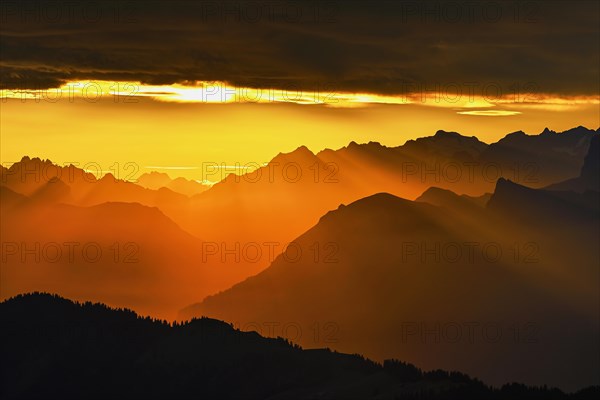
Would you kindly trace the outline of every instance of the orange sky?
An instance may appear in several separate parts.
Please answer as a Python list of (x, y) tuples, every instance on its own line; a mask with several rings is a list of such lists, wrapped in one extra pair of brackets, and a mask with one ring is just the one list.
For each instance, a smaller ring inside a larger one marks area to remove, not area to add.
[[(258, 92), (252, 89), (234, 88), (219, 84), (200, 83), (195, 86), (146, 86), (135, 83), (95, 82), (77, 82), (44, 92), (3, 91), (1, 106), (1, 141), (0, 160), (6, 165), (19, 160), (25, 155), (47, 158), (59, 164), (74, 162), (91, 170), (118, 171), (120, 178), (130, 178), (151, 170), (167, 171), (172, 177), (181, 176), (193, 179), (217, 181), (227, 173), (257, 166), (268, 161), (279, 152), (288, 152), (304, 144), (313, 151), (344, 146), (353, 140), (359, 142), (377, 141), (389, 146), (401, 145), (408, 139), (431, 135), (439, 129), (457, 131), (490, 143), (517, 129), (533, 135), (547, 127), (558, 132), (580, 125), (595, 129), (600, 126), (599, 102), (597, 97), (546, 98), (509, 95), (485, 98), (477, 94), (426, 93), (407, 96), (384, 96), (350, 93), (286, 93), (276, 90)], [(226, 166), (227, 172), (207, 175), (208, 163)]]

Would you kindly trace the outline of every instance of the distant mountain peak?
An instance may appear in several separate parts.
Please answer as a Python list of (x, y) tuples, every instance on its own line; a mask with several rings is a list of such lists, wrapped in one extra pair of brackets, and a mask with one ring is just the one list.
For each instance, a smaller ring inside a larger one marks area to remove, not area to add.
[(456, 195), (455, 193), (448, 189), (443, 188), (434, 186), (432, 186), (428, 188), (421, 194), (420, 198), (421, 197), (426, 197), (427, 195), (438, 194), (452, 194)]
[(552, 130), (551, 130), (547, 127), (545, 127), (541, 134), (541, 135), (556, 134), (556, 132)]
[(497, 180), (496, 185), (496, 187), (495, 192), (509, 188), (518, 188), (522, 187), (522, 186), (508, 179), (501, 177)]
[(528, 137), (529, 135), (524, 132), (525, 131), (519, 130), (514, 132), (509, 133), (503, 138), (499, 141), (516, 138)]
[(42, 159), (39, 157), (30, 158), (29, 156), (23, 156), (21, 160), (20, 159), (20, 163), (28, 163), (43, 164), (47, 165), (52, 164), (54, 163), (50, 160), (48, 159)]
[(519, 197), (527, 193), (534, 191), (534, 189), (531, 189), (525, 186), (520, 185), (506, 178), (500, 177), (497, 181), (491, 200), (489, 204), (494, 206), (498, 203), (505, 204), (509, 204), (519, 199)]
[(381, 144), (380, 142), (376, 141), (370, 141), (366, 143), (357, 143), (357, 142), (353, 140), (346, 146), (340, 149), (341, 150), (346, 149), (355, 151), (365, 149), (384, 149), (388, 148), (388, 147)]
[(464, 194), (460, 195), (448, 189), (434, 186), (431, 186), (422, 193), (419, 197), (414, 200), (417, 202), (423, 202), (438, 206), (457, 209), (464, 209), (468, 206), (470, 210), (474, 206), (479, 206), (483, 208), (491, 195), (489, 192), (475, 197)]
[(57, 177), (53, 177), (34, 192), (31, 198), (35, 200), (43, 200), (51, 202), (59, 201), (67, 195), (71, 190), (70, 186), (66, 184), (63, 180)]
[(457, 132), (451, 131), (438, 130), (435, 134), (434, 137), (440, 138), (441, 137), (449, 137), (461, 138), (466, 137)]
[(581, 125), (578, 126), (564, 131), (560, 133), (562, 134), (594, 134), (599, 132)]
[(303, 145), (301, 145), (296, 149), (292, 152), (305, 153), (310, 153), (308, 154), (314, 155), (307, 146)]
[(321, 220), (325, 219), (332, 215), (336, 215), (340, 213), (351, 213), (357, 210), (384, 210), (390, 207), (396, 206), (400, 204), (412, 203), (410, 201), (386, 192), (380, 192), (375, 194), (359, 199), (347, 205), (341, 204), (336, 210), (330, 211), (323, 216)]
[(142, 174), (141, 176), (161, 177), (165, 177), (166, 178), (171, 179), (167, 173), (156, 171), (152, 171)]
[(399, 200), (401, 201), (405, 199), (403, 199), (387, 192), (381, 192), (368, 196), (353, 203), (351, 204), (355, 204), (359, 202), (395, 202)]
[(294, 150), (290, 152), (284, 153), (285, 152), (280, 152), (277, 157), (280, 156), (290, 156), (294, 155), (303, 156), (314, 156), (314, 153), (304, 145), (301, 145)]
[(308, 163), (314, 162), (314, 158), (317, 156), (309, 149), (304, 145), (303, 145), (290, 152), (286, 153), (281, 152), (276, 155), (269, 163), (279, 163), (296, 162), (301, 164), (303, 163), (310, 162)]
[(99, 179), (99, 182), (117, 182), (119, 181), (111, 172), (107, 173)]

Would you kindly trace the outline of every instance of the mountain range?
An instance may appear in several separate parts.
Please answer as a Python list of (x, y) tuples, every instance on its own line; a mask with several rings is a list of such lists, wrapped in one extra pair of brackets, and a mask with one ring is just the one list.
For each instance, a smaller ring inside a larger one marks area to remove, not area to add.
[(425, 369), (461, 370), (494, 385), (514, 380), (536, 385), (551, 383), (569, 391), (598, 383), (598, 287), (599, 161), (598, 132), (581, 127), (558, 133), (547, 130), (533, 137), (518, 131), (491, 145), (453, 132), (441, 132), (391, 148), (373, 142), (313, 153), (305, 147), (274, 157), (267, 165), (243, 175), (231, 175), (209, 188), (188, 180), (179, 190), (167, 175), (147, 174), (136, 183), (120, 180), (109, 174), (99, 178), (75, 166), (59, 167), (49, 161), (27, 157), (0, 172), (2, 254), (0, 280), (2, 299), (33, 291), (46, 291), (78, 300), (90, 300), (170, 320), (207, 316), (231, 322), (242, 330), (257, 330), (265, 336), (283, 336), (308, 348), (323, 344), (346, 353), (359, 353), (380, 362), (387, 358), (403, 359)]
[[(503, 178), (531, 187), (540, 188), (578, 177), (591, 142), (600, 133), (581, 126), (561, 133), (545, 130), (540, 135), (527, 135), (522, 132), (511, 133), (498, 142), (487, 145), (474, 137), (466, 137), (454, 132), (439, 131), (433, 136), (409, 141), (399, 147), (387, 147), (375, 142), (364, 144), (353, 143), (337, 150), (324, 150), (315, 154), (303, 146), (288, 154), (279, 154), (263, 167), (240, 176), (232, 174), (210, 188), (197, 182), (180, 179), (171, 180), (166, 174), (151, 173), (140, 176), (137, 183), (121, 180), (109, 173), (101, 178), (74, 165), (58, 166), (47, 160), (26, 157), (8, 167), (0, 167), (0, 183), (5, 201), (17, 201), (7, 190), (28, 197), (28, 205), (66, 204), (79, 207), (89, 207), (106, 203), (123, 202), (156, 208), (180, 227), (212, 248), (216, 245), (222, 250), (259, 246), (262, 253), (260, 257), (239, 257), (232, 262), (219, 254), (201, 258), (200, 264), (210, 264), (212, 269), (226, 271), (217, 282), (200, 289), (197, 297), (226, 288), (265, 269), (273, 260), (271, 253), (280, 254), (288, 243), (311, 227), (328, 211), (378, 192), (385, 192), (407, 199), (415, 199), (432, 186), (474, 197), (493, 191), (498, 179)], [(161, 233), (149, 226), (147, 231), (158, 237)], [(197, 263), (197, 257), (187, 256), (192, 265)], [(9, 233), (12, 229), (8, 224), (3, 224)], [(102, 226), (102, 220), (90, 224)], [(26, 215), (21, 214), (21, 218), (32, 219)]]
[[(414, 202), (386, 193), (375, 194), (329, 212), (312, 228), (292, 242), (290, 253), (279, 256), (265, 271), (181, 311), (181, 319), (202, 315), (237, 322), (241, 327), (252, 323), (264, 328), (273, 324), (298, 323), (306, 330), (315, 324), (331, 323), (336, 333), (331, 347), (346, 352), (358, 352), (377, 360), (390, 355), (429, 368), (434, 365), (463, 370), (489, 382), (500, 383), (510, 370), (510, 378), (534, 384), (553, 382), (569, 389), (596, 382), (600, 367), (598, 361), (599, 270), (600, 260), (596, 245), (600, 240), (600, 203), (597, 191), (576, 192), (529, 188), (501, 178), (492, 194), (473, 197), (438, 188), (429, 188)], [(587, 179), (596, 162), (593, 145), (577, 179)], [(500, 331), (501, 341), (487, 340), (483, 328), (487, 323)], [(479, 342), (465, 339), (471, 322), (481, 329)], [(444, 327), (451, 329), (456, 338), (444, 340)], [(311, 345), (312, 336), (295, 338), (303, 345)]]

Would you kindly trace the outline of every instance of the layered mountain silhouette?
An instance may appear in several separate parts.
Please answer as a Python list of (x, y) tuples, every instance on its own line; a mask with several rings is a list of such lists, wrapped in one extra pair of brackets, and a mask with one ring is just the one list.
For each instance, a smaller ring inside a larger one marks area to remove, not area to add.
[(491, 197), (491, 193), (486, 193), (477, 197), (465, 195), (458, 195), (450, 190), (434, 187), (430, 187), (415, 200), (440, 206), (444, 206), (460, 208), (465, 207), (470, 208), (470, 206), (475, 205), (484, 208)]
[(546, 128), (540, 135), (528, 135), (520, 131), (508, 135), (499, 141), (488, 146), (481, 156), (482, 163), (489, 166), (495, 164), (500, 165), (503, 171), (512, 171), (513, 177), (506, 174), (501, 177), (532, 187), (540, 188), (578, 175), (583, 159), (587, 154), (591, 139), (597, 135), (599, 131), (593, 131), (581, 126), (559, 133)]
[[(481, 201), (430, 188), (417, 203), (384, 193), (373, 195), (328, 213), (312, 228), (295, 240), (289, 254), (278, 257), (268, 269), (183, 311), (181, 316), (203, 315), (237, 322), (242, 326), (251, 322), (263, 326), (274, 321), (282, 325), (294, 321), (307, 329), (315, 324), (332, 323), (331, 347), (346, 352), (357, 352), (379, 360), (390, 355), (426, 368), (460, 369), (496, 385), (506, 378), (534, 384), (552, 383), (570, 389), (598, 383), (598, 301), (599, 297), (598, 208), (584, 194), (556, 192), (528, 188), (501, 178), (485, 207)], [(302, 345), (310, 346), (312, 337), (297, 338)], [(493, 338), (488, 335), (487, 328), (496, 332)], [(429, 199), (439, 205), (423, 203)]]
[[(230, 322), (242, 331), (257, 331), (266, 337), (282, 336), (307, 348), (329, 347), (345, 353), (358, 353), (380, 362), (394, 357), (424, 369), (460, 370), (496, 386), (513, 380), (532, 385), (553, 385), (570, 392), (599, 383), (598, 337), (600, 213), (598, 183), (598, 132), (579, 127), (560, 133), (547, 130), (531, 136), (518, 131), (493, 144), (445, 131), (392, 148), (373, 142), (313, 153), (306, 147), (280, 154), (259, 169), (240, 176), (232, 175), (211, 187), (157, 173), (144, 175), (135, 183), (105, 175), (102, 179), (74, 166), (58, 167), (50, 161), (26, 157), (9, 168), (0, 167), (0, 185), (2, 250), (0, 285), (2, 300), (26, 292), (47, 291), (78, 300), (90, 300), (171, 320), (181, 308), (180, 319), (205, 316)], [(303, 351), (277, 341), (298, 356), (236, 348), (233, 355), (192, 345), (197, 339), (194, 326), (222, 326), (208, 320), (175, 327), (130, 317), (135, 335), (119, 331), (95, 351), (79, 326), (66, 337), (89, 358), (82, 360), (74, 350), (67, 354), (74, 363), (60, 364), (67, 344), (57, 349), (38, 345), (23, 357), (7, 350), (7, 360), (21, 364), (12, 371), (2, 363), (7, 398), (36, 397), (44, 385), (59, 374), (76, 374), (86, 384), (55, 388), (67, 397), (81, 397), (81, 391), (102, 368), (82, 371), (82, 362), (116, 355), (108, 347), (122, 348), (123, 340), (143, 343), (118, 360), (124, 369), (104, 376), (106, 387), (145, 397), (162, 397), (167, 386), (182, 393), (224, 393), (223, 398), (249, 393), (257, 398), (432, 398), (505, 398), (563, 396), (560, 392), (512, 385), (496, 391), (458, 375), (422, 372), (404, 363), (388, 362), (382, 367), (366, 360), (322, 351)], [(46, 303), (67, 307), (87, 322), (90, 311), (62, 300), (36, 296), (3, 302), (3, 309), (25, 307), (20, 318), (38, 310), (34, 323), (26, 332), (44, 332), (44, 313), (61, 318), (62, 312), (44, 308)], [(239, 376), (252, 371), (239, 389), (223, 385), (225, 371)], [(157, 387), (126, 386), (123, 376), (141, 366), (140, 372), (130, 373), (134, 382), (157, 382)], [(182, 341), (214, 361), (199, 365)], [(31, 337), (16, 329), (5, 342)], [(101, 308), (106, 315), (131, 315)], [(164, 359), (178, 366), (170, 374)], [(233, 337), (248, 338), (247, 334), (231, 330)], [(272, 386), (260, 384), (268, 375)]]
[(461, 213), (466, 217), (468, 216), (477, 217), (478, 214), (483, 211), (488, 202), (491, 197), (491, 193), (486, 193), (477, 197), (465, 195), (458, 195), (450, 190), (434, 187), (430, 187), (414, 201), (427, 203), (446, 208), (451, 211)]
[[(535, 222), (537, 227), (541, 225), (556, 225), (560, 221), (565, 220), (565, 223), (571, 223), (570, 227), (577, 228), (572, 222), (580, 221), (585, 224), (588, 219), (597, 220), (600, 209), (598, 191), (589, 191), (582, 193), (560, 191), (532, 189), (504, 179), (499, 179), (494, 194), (487, 203), (489, 209), (511, 215), (519, 219)], [(581, 229), (575, 229), (575, 233)]]
[(171, 179), (168, 174), (152, 171), (153, 172), (146, 173), (137, 178), (136, 183), (141, 186), (148, 189), (157, 190), (164, 187), (170, 189), (175, 192), (183, 194), (189, 197), (199, 194), (209, 189), (211, 187), (193, 180), (189, 180), (182, 177)]
[[(180, 195), (195, 193), (187, 185), (206, 187), (192, 181), (170, 180), (166, 174), (144, 174), (139, 179), (140, 186), (107, 175), (100, 179), (74, 166), (58, 167), (46, 160), (26, 158), (1, 172), (3, 185), (20, 194), (30, 195), (57, 175), (71, 190), (55, 200), (75, 205), (87, 206), (109, 201), (138, 202), (145, 205), (158, 207), (183, 228), (199, 237), (211, 236), (217, 240), (240, 241), (254, 240), (289, 241), (313, 225), (322, 214), (342, 203), (347, 203), (378, 192), (386, 192), (413, 200), (432, 185), (475, 197), (492, 190), (500, 177), (532, 187), (542, 187), (578, 176), (591, 140), (599, 132), (580, 127), (560, 133), (547, 130), (538, 135), (527, 135), (522, 132), (510, 134), (496, 143), (488, 145), (473, 137), (466, 137), (454, 132), (439, 131), (433, 136), (409, 141), (399, 147), (386, 147), (374, 142), (359, 145), (353, 142), (346, 147), (336, 150), (325, 150), (315, 154), (303, 146), (290, 153), (278, 155), (262, 168), (240, 176), (233, 174), (211, 188), (191, 197)], [(303, 217), (297, 218), (297, 209), (302, 209)]]
[[(233, 174), (202, 193), (191, 195), (198, 182), (186, 181), (184, 190), (165, 174), (144, 174), (136, 184), (106, 174), (102, 179), (73, 165), (60, 167), (47, 160), (26, 157), (9, 168), (0, 167), (0, 185), (3, 213), (2, 228), (5, 242), (18, 242), (25, 249), (50, 243), (84, 239), (107, 246), (113, 234), (121, 245), (140, 242), (140, 254), (149, 255), (148, 262), (178, 281), (194, 283), (202, 281), (194, 296), (173, 310), (229, 287), (264, 270), (285, 248), (288, 243), (316, 224), (321, 216), (343, 204), (348, 204), (380, 192), (385, 192), (408, 199), (417, 199), (445, 207), (461, 218), (462, 228), (478, 230), (479, 214), (488, 197), (483, 194), (494, 191), (497, 180), (502, 177), (531, 187), (540, 187), (579, 175), (590, 143), (599, 132), (580, 127), (559, 133), (546, 130), (540, 135), (511, 134), (498, 142), (488, 145), (473, 137), (466, 137), (454, 132), (439, 131), (433, 136), (410, 141), (399, 147), (386, 147), (374, 142), (363, 144), (352, 143), (338, 150), (325, 150), (315, 154), (305, 147), (278, 155), (258, 170), (239, 176)], [(50, 290), (78, 299), (84, 298), (71, 290), (63, 292), (59, 278), (52, 287), (24, 277), (11, 281), (9, 291), (2, 290), (2, 298), (27, 290)], [(116, 203), (133, 204), (107, 229), (107, 218), (89, 209), (95, 207), (120, 208)], [(140, 312), (152, 311), (125, 297), (118, 301), (99, 292), (93, 299), (117, 306), (129, 306)], [(94, 269), (103, 269), (97, 264), (81, 269), (67, 269), (80, 281), (94, 282)], [(135, 233), (124, 235), (126, 226), (134, 226), (140, 218), (146, 218), (145, 207), (155, 208), (159, 211)], [(17, 257), (10, 256), (8, 270), (31, 267)], [(165, 236), (162, 225), (163, 216), (177, 225), (172, 235)], [(172, 305), (171, 292), (151, 289), (158, 305), (166, 296)], [(452, 201), (440, 190), (451, 190), (462, 199), (451, 205), (440, 201)], [(246, 257), (239, 254), (247, 248), (260, 250), (258, 256)], [(120, 272), (103, 268), (106, 277), (113, 273), (116, 281)], [(76, 222), (81, 214), (88, 215), (85, 226)], [(38, 234), (28, 235), (23, 226), (34, 232), (43, 225)], [(594, 201), (594, 191), (587, 195), (587, 204)], [(145, 289), (141, 288), (135, 297), (143, 296)], [(198, 278), (210, 273), (211, 279)], [(140, 278), (136, 287), (147, 281)], [(156, 282), (162, 274), (155, 274)]]
[(596, 136), (591, 140), (588, 152), (585, 159), (579, 176), (571, 179), (548, 186), (547, 189), (556, 190), (562, 190), (582, 192), (588, 191), (600, 191), (600, 138)]
[(73, 206), (54, 202), (69, 186), (59, 183), (49, 183), (39, 188), (29, 198), (4, 187), (0, 187), (1, 210), (2, 266), (0, 273), (1, 291), (4, 298), (28, 291), (43, 290), (79, 299), (84, 298), (105, 302), (118, 307), (129, 307), (141, 312), (172, 319), (173, 310), (195, 300), (200, 293), (207, 295), (227, 284), (222, 282), (228, 271), (220, 271), (209, 263), (202, 263), (201, 240), (184, 231), (157, 208), (134, 203), (108, 202), (88, 207)]
[(153, 399), (176, 398), (269, 399), (428, 399), (586, 399), (597, 398), (600, 387), (590, 387), (573, 394), (566, 394), (557, 389), (530, 387), (513, 383), (494, 389), (462, 373), (439, 370), (424, 372), (410, 364), (394, 360), (378, 364), (357, 355), (342, 354), (325, 349), (305, 350), (281, 338), (267, 339), (254, 332), (242, 332), (221, 321), (204, 318), (181, 324), (170, 325), (164, 322), (143, 318), (128, 310), (114, 310), (101, 304), (77, 303), (55, 296), (44, 294), (31, 294), (16, 297), (0, 303), (0, 316), (4, 324), (0, 334), (3, 345), (0, 349), (0, 393), (3, 399), (42, 398), (78, 399), (135, 398)]
[(31, 158), (26, 156), (20, 161), (13, 164), (9, 168), (1, 167), (0, 172), (0, 185), (20, 194), (33, 198), (40, 197), (45, 197), (46, 203), (62, 203), (80, 206), (90, 206), (97, 205), (107, 202), (131, 202), (153, 207), (158, 207), (164, 212), (169, 214), (184, 207), (189, 198), (184, 195), (162, 187), (156, 190), (147, 189), (132, 182), (116, 178), (113, 174), (109, 173), (99, 178), (95, 175), (73, 165), (60, 166), (53, 163), (49, 160), (43, 160), (39, 158)]

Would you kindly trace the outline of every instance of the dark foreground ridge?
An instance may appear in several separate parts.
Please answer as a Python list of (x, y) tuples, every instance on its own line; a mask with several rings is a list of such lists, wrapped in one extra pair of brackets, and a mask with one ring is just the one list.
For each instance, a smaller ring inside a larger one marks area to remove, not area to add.
[(196, 319), (187, 323), (171, 325), (163, 321), (140, 317), (132, 311), (112, 309), (102, 304), (77, 303), (54, 295), (35, 293), (15, 297), (0, 303), (1, 332), (0, 371), (0, 398), (5, 399), (59, 398), (64, 399), (182, 399), (187, 398), (220, 399), (595, 399), (600, 393), (600, 387), (588, 388), (573, 394), (566, 394), (557, 389), (527, 387), (519, 384), (508, 384), (496, 390), (459, 372), (434, 371), (424, 372), (412, 365), (393, 360), (378, 364), (357, 355), (347, 355), (323, 349), (305, 350), (282, 339), (264, 338), (253, 332), (242, 332), (223, 322), (206, 318)]

